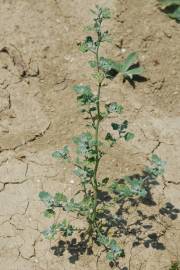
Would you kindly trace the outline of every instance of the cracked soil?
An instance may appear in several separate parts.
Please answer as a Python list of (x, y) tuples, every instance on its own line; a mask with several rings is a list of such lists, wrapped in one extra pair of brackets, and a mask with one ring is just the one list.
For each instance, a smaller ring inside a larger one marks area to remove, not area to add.
[[(50, 223), (42, 215), (44, 208), (38, 197), (38, 193), (43, 190), (53, 192), (62, 191), (71, 196), (76, 191), (78, 184), (71, 170), (51, 157), (51, 152), (66, 144), (71, 144), (71, 138), (86, 129), (86, 121), (79, 112), (72, 88), (73, 84), (87, 81), (91, 83), (86, 55), (80, 54), (76, 44), (84, 38), (83, 27), (88, 24), (90, 17), (89, 9), (96, 4), (105, 4), (112, 10), (113, 18), (107, 25), (112, 34), (113, 42), (103, 52), (121, 61), (131, 51), (138, 51), (141, 65), (145, 68), (146, 81), (137, 83), (134, 89), (128, 82), (124, 83), (119, 75), (103, 89), (102, 102), (117, 101), (124, 105), (125, 111), (121, 117), (129, 120), (130, 128), (136, 135), (135, 139), (128, 143), (120, 143), (107, 154), (100, 169), (102, 175), (119, 178), (123, 175), (141, 173), (143, 168), (148, 162), (148, 156), (152, 153), (158, 154), (167, 164), (165, 175), (151, 188), (152, 204), (138, 204), (133, 207), (126, 206), (125, 218), (127, 223), (126, 233), (119, 239), (125, 250), (126, 256), (120, 260), (120, 270), (169, 270), (172, 261), (180, 259), (180, 222), (178, 214), (180, 207), (180, 100), (180, 25), (170, 19), (158, 9), (156, 0), (113, 0), (109, 1), (67, 0), (0, 0), (0, 165), (0, 270), (71, 270), (110, 269), (101, 250), (95, 250), (99, 257), (82, 254), (76, 262), (72, 263), (72, 254), (65, 252), (63, 256), (58, 255), (58, 241), (49, 242), (42, 237), (41, 232)], [(107, 132), (111, 120), (102, 123), (102, 133)]]

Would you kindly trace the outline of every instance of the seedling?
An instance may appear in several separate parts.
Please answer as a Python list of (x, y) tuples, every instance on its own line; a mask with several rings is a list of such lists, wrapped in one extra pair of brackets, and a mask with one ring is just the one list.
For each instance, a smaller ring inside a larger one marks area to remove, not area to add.
[[(122, 200), (135, 197), (140, 199), (146, 197), (147, 192), (146, 188), (147, 182), (153, 180), (164, 172), (164, 163), (158, 156), (153, 155), (151, 159), (152, 166), (146, 168), (142, 177), (125, 177), (120, 180), (111, 180), (107, 177), (102, 179), (98, 173), (99, 167), (102, 157), (106, 154), (104, 151), (105, 147), (113, 147), (120, 140), (129, 141), (134, 138), (134, 134), (128, 131), (128, 120), (114, 122), (111, 124), (113, 135), (109, 130), (103, 140), (99, 132), (102, 121), (104, 121), (112, 114), (121, 115), (123, 111), (123, 106), (115, 101), (105, 105), (102, 111), (103, 105), (101, 99), (101, 92), (105, 86), (104, 81), (113, 79), (112, 70), (120, 73), (123, 77), (133, 79), (133, 76), (142, 74), (142, 67), (133, 67), (138, 61), (137, 54), (133, 51), (122, 63), (100, 56), (100, 50), (102, 43), (109, 42), (110, 39), (108, 31), (104, 31), (102, 27), (103, 21), (111, 18), (110, 9), (96, 6), (96, 10), (91, 10), (94, 16), (93, 24), (85, 28), (92, 32), (92, 36), (88, 35), (80, 45), (80, 51), (84, 53), (89, 53), (94, 57), (89, 63), (93, 70), (92, 76), (95, 80), (98, 89), (94, 92), (89, 85), (78, 84), (73, 87), (77, 95), (77, 100), (81, 108), (81, 112), (89, 115), (88, 130), (72, 139), (76, 147), (77, 158), (73, 159), (68, 146), (64, 146), (61, 150), (58, 150), (53, 153), (53, 157), (70, 163), (74, 165), (74, 174), (79, 177), (81, 187), (76, 193), (73, 198), (68, 198), (64, 193), (58, 193), (52, 195), (44, 191), (39, 193), (39, 197), (46, 207), (44, 214), (48, 218), (56, 216), (56, 210), (60, 210), (68, 213), (72, 212), (79, 217), (83, 217), (87, 225), (84, 229), (80, 229), (74, 224), (70, 224), (67, 219), (59, 220), (43, 232), (44, 236), (49, 239), (53, 239), (59, 233), (64, 237), (69, 237), (78, 232), (86, 242), (88, 247), (92, 248), (93, 243), (103, 247), (107, 253), (107, 260), (111, 263), (116, 263), (120, 256), (124, 256), (124, 251), (120, 244), (120, 240), (115, 237), (118, 225), (121, 221), (121, 217), (117, 213), (118, 207), (122, 205)], [(101, 195), (106, 193), (106, 197)]]
[(159, 0), (160, 5), (162, 9), (163, 9), (165, 13), (167, 13), (170, 18), (177, 20), (177, 22), (180, 22), (180, 0)]

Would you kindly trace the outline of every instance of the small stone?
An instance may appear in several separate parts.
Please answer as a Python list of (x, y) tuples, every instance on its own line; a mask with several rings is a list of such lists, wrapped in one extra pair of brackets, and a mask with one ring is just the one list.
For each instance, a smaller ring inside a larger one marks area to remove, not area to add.
[(125, 47), (124, 49), (123, 47), (121, 50), (122, 53), (125, 53), (126, 51)]

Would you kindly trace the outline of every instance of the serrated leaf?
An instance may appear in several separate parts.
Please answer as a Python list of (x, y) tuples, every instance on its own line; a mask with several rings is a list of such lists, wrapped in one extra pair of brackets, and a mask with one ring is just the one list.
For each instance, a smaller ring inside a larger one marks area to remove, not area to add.
[(78, 98), (76, 99), (82, 104), (80, 105), (84, 105), (94, 103), (96, 102), (96, 98), (93, 94), (91, 89), (90, 86), (86, 85), (81, 85), (81, 84), (79, 85), (75, 85), (73, 88), (74, 91), (78, 94)]
[(74, 230), (73, 226), (69, 224), (69, 222), (65, 219), (64, 218), (63, 222), (58, 224), (58, 226), (61, 232), (63, 232), (63, 235), (66, 237), (71, 236), (73, 234)]
[(69, 150), (67, 144), (63, 149), (57, 150), (54, 152), (53, 151), (52, 157), (57, 158), (55, 159), (60, 159), (69, 160), (70, 156), (69, 155)]
[(135, 136), (133, 133), (129, 132), (127, 132), (124, 137), (125, 141), (129, 141), (133, 139)]
[(105, 106), (108, 113), (116, 113), (121, 114), (123, 110), (123, 106), (117, 103), (117, 102), (113, 102), (109, 104), (106, 104)]

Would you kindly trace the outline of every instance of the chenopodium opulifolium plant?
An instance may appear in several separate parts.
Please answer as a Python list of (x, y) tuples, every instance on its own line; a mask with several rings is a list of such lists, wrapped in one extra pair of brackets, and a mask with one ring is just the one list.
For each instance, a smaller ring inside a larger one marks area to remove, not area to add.
[[(116, 231), (118, 223), (120, 219), (114, 212), (125, 197), (125, 199), (133, 197), (144, 198), (147, 193), (146, 189), (147, 181), (155, 178), (163, 173), (164, 167), (164, 163), (154, 154), (151, 159), (153, 166), (145, 168), (145, 175), (139, 178), (129, 177), (125, 177), (120, 181), (112, 181), (107, 177), (102, 179), (98, 175), (99, 164), (104, 155), (103, 146), (113, 147), (119, 139), (128, 141), (134, 138), (134, 134), (128, 131), (128, 121), (114, 122), (110, 125), (117, 135), (113, 135), (109, 131), (105, 137), (100, 139), (99, 130), (102, 122), (112, 114), (121, 114), (123, 111), (123, 106), (115, 101), (105, 105), (102, 112), (101, 93), (105, 80), (112, 79), (112, 69), (121, 74), (126, 78), (133, 79), (133, 76), (142, 73), (142, 68), (135, 68), (131, 66), (138, 62), (137, 53), (131, 53), (122, 63), (100, 56), (100, 50), (102, 43), (109, 42), (109, 35), (108, 31), (103, 31), (102, 26), (103, 21), (111, 18), (110, 9), (96, 6), (96, 10), (91, 11), (95, 17), (91, 26), (87, 27), (88, 31), (93, 31), (93, 37), (89, 35), (85, 39), (80, 45), (80, 51), (84, 53), (91, 53), (93, 58), (89, 63), (93, 70), (93, 77), (96, 81), (97, 89), (96, 93), (92, 90), (90, 86), (81, 84), (73, 86), (73, 88), (77, 95), (77, 100), (81, 107), (81, 112), (89, 115), (88, 131), (74, 137), (73, 141), (76, 146), (77, 157), (74, 161), (71, 156), (70, 151), (67, 145), (53, 153), (54, 158), (61, 159), (74, 165), (74, 174), (79, 177), (81, 186), (80, 190), (75, 194), (73, 198), (69, 198), (64, 194), (60, 192), (52, 195), (47, 192), (40, 192), (39, 197), (46, 207), (44, 215), (49, 218), (55, 216), (57, 210), (61, 210), (67, 213), (72, 212), (84, 218), (87, 222), (87, 226), (84, 230), (84, 238), (89, 247), (94, 243), (105, 248), (107, 255), (107, 260), (112, 263), (115, 263), (119, 257), (124, 256), (123, 247), (119, 246), (119, 241), (113, 235), (112, 231)], [(75, 225), (70, 224), (68, 220), (65, 219), (60, 222), (56, 222), (43, 232), (44, 236), (49, 239), (53, 239), (57, 233), (61, 233), (65, 237), (70, 237), (76, 232), (82, 233), (82, 229), (78, 229)], [(111, 199), (107, 201), (101, 195), (103, 192), (109, 195)]]
[(159, 0), (160, 5), (162, 9), (163, 9), (165, 13), (167, 13), (170, 18), (177, 20), (177, 22), (180, 22), (180, 0)]

